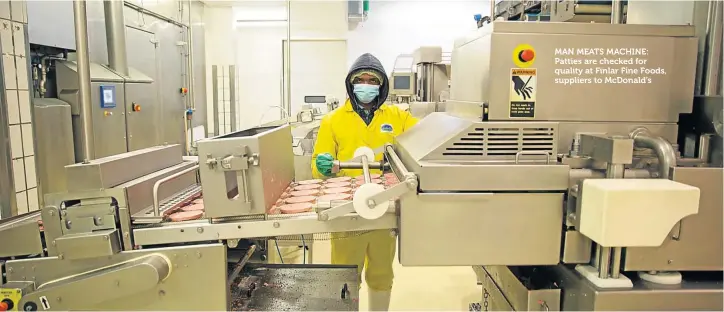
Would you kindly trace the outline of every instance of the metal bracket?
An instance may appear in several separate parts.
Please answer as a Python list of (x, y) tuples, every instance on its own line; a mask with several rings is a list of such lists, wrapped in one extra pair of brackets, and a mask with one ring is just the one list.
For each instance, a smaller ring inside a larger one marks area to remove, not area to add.
[(224, 171), (232, 171), (247, 170), (249, 167), (249, 162), (247, 156), (239, 156), (231, 155), (224, 158), (220, 161), (220, 168)]
[(335, 202), (325, 202), (317, 203), (317, 207), (320, 208), (327, 206), (329, 208), (322, 210), (318, 211), (318, 220), (322, 221), (326, 221), (335, 219), (348, 214), (354, 212), (353, 202), (349, 201), (343, 204), (339, 205), (333, 206)]
[[(381, 203), (388, 202), (393, 199), (397, 198), (417, 188), (417, 180), (413, 178), (407, 180), (388, 189), (369, 197), (363, 201), (368, 204), (369, 207), (374, 207)], [(318, 220), (325, 221), (331, 220), (355, 212), (353, 201), (349, 201), (342, 204), (335, 205), (336, 202), (323, 202), (317, 204), (317, 208), (321, 208), (318, 212)]]
[(222, 158), (218, 158), (208, 154), (206, 164), (211, 169), (219, 168), (223, 171), (233, 171), (248, 170), (250, 165), (255, 166), (259, 165), (260, 158), (258, 153), (249, 154), (247, 151), (247, 146), (241, 146), (238, 150), (230, 155), (225, 156)]
[(386, 190), (375, 195), (368, 197), (366, 201), (371, 208), (377, 205), (375, 204), (395, 199), (409, 192), (417, 189), (417, 179), (413, 178), (407, 178), (406, 180), (398, 184), (393, 186)]

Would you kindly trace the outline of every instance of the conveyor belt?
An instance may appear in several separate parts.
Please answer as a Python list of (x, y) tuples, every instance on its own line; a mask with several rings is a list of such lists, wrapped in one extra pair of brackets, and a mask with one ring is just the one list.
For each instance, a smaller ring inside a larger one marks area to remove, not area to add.
[[(356, 266), (327, 265), (261, 264), (248, 263), (239, 277), (234, 280), (230, 289), (231, 311), (357, 311), (359, 304), (359, 289), (357, 279)], [(348, 291), (343, 300), (341, 292), (346, 283)]]

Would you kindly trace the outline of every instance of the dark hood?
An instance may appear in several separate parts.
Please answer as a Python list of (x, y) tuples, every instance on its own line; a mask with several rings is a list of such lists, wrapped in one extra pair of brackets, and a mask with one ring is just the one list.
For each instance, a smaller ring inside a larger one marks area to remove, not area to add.
[(389, 80), (382, 64), (376, 57), (369, 53), (365, 53), (356, 59), (356, 60), (351, 67), (345, 80), (347, 94), (355, 110), (358, 108), (359, 104), (357, 99), (353, 91), (353, 86), (351, 82), (351, 78), (352, 74), (360, 70), (374, 70), (379, 72), (382, 76), (383, 81), (380, 87), (380, 91), (375, 104), (373, 107), (373, 111), (375, 110), (386, 101), (389, 91)]

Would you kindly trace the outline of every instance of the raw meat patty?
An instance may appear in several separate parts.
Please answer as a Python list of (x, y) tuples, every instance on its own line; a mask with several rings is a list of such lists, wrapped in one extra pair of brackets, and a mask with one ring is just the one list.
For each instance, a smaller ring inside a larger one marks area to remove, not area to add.
[[(379, 174), (370, 174), (370, 178), (373, 179), (378, 179), (382, 176)], [(360, 175), (355, 178), (355, 180), (360, 181), (364, 181), (364, 175)]]
[(327, 183), (323, 186), (326, 188), (333, 188), (346, 187), (350, 187), (352, 183), (348, 182), (339, 182), (337, 183)]
[(333, 194), (346, 193), (350, 193), (352, 189), (349, 187), (342, 187), (338, 188), (333, 188), (325, 189), (323, 192), (326, 194)]
[(181, 208), (181, 211), (203, 211), (204, 209), (204, 205), (202, 204), (190, 204), (192, 205), (188, 205)]
[(308, 184), (304, 185), (299, 185), (294, 187), (295, 192), (296, 191), (307, 190), (315, 190), (320, 188), (322, 186), (319, 184)]
[(294, 191), (288, 194), (292, 197), (312, 196), (315, 196), (319, 194), (319, 190), (315, 190), (308, 190)]
[(169, 216), (170, 220), (175, 222), (182, 221), (194, 220), (199, 218), (203, 215), (203, 211), (197, 211), (183, 211), (174, 213)]
[(393, 180), (386, 180), (384, 183), (385, 186), (391, 186), (395, 185), (399, 183), (399, 181)]
[(321, 196), (317, 198), (317, 201), (323, 202), (330, 201), (345, 200), (349, 200), (353, 197), (352, 196), (351, 194), (343, 193), (339, 193), (335, 194), (329, 194)]
[(316, 200), (316, 196), (302, 196), (300, 197), (291, 197), (285, 200), (286, 203), (289, 204), (308, 203), (314, 202)]
[(352, 178), (350, 177), (337, 177), (335, 178), (331, 178), (326, 180), (327, 183), (333, 183), (346, 182), (352, 180)]
[(310, 180), (298, 181), (297, 184), (300, 185), (318, 184), (324, 183), (323, 182), (323, 180), (317, 179), (313, 179), (315, 180)]
[(393, 173), (385, 173), (384, 175), (385, 179), (393, 179), (391, 178), (397, 179), (397, 176)]
[(308, 212), (312, 210), (312, 204), (310, 203), (297, 203), (295, 204), (290, 204), (279, 207), (279, 208), (283, 214), (292, 214), (299, 213)]
[(203, 202), (203, 198), (199, 198), (199, 199), (194, 200), (193, 203), (198, 204), (199, 204), (203, 205), (204, 201)]

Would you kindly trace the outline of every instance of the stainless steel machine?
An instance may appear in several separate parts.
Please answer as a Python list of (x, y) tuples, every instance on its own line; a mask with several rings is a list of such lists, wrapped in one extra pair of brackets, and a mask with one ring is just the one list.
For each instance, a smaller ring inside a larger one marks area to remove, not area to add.
[[(433, 112), (445, 112), (445, 103), (449, 98), (451, 65), (450, 58), (450, 53), (443, 53), (441, 47), (431, 46), (418, 47), (411, 55), (401, 55), (397, 57), (394, 69), (390, 76), (391, 86), (388, 103), (395, 104), (408, 111), (417, 118), (422, 118)], [(409, 68), (399, 65), (407, 58), (411, 59), (411, 64)]]
[[(23, 310), (199, 310), (250, 309), (234, 304), (240, 293), (247, 303), (258, 295), (276, 296), (270, 301), (295, 310), (321, 310), (320, 305), (293, 305), (301, 298), (320, 298), (317, 302), (330, 309), (356, 309), (356, 268), (316, 266), (300, 275), (278, 270), (254, 281), (302, 283), (299, 279), (339, 269), (338, 278), (305, 279), (303, 294), (265, 291), (248, 279), (262, 272), (285, 268), (244, 267), (247, 257), (228, 271), (227, 252), (244, 240), (316, 233), (395, 229), (399, 235), (399, 262), (406, 266), (473, 266), (483, 287), (480, 301), (470, 308), (484, 310), (718, 310), (724, 309), (722, 218), (723, 169), (711, 160), (714, 135), (699, 135), (697, 155), (688, 158), (677, 152), (680, 114), (691, 114), (717, 125), (693, 109), (697, 43), (691, 27), (582, 24), (496, 22), (457, 42), (453, 53), (453, 83), (447, 113), (432, 113), (390, 145), (361, 147), (352, 160), (338, 161), (334, 169), (361, 168), (366, 176), (350, 202), (316, 202), (314, 212), (279, 216), (266, 213), (295, 175), (289, 125), (250, 129), (199, 141), (197, 158), (182, 158), (180, 145), (153, 147), (66, 167), (68, 191), (47, 196), (43, 210), (0, 222), (1, 302)], [(202, 193), (206, 208), (204, 219), (170, 223), (165, 214)], [(647, 59), (636, 76), (596, 72), (596, 67), (621, 69), (628, 60)], [(374, 169), (394, 174), (401, 183), (388, 188), (370, 182)], [(634, 78), (647, 83), (594, 83)], [(372, 161), (381, 152), (384, 161)], [(452, 252), (440, 252), (441, 245)]]
[[(709, 160), (711, 135), (697, 135), (699, 152), (686, 158), (676, 151), (677, 134), (680, 117), (693, 113), (697, 44), (693, 27), (675, 26), (496, 22), (457, 42), (453, 54), (453, 83), (447, 109), (451, 115), (433, 114), (397, 141), (401, 160), (419, 177), (420, 189), (418, 197), (403, 197), (400, 217), (400, 261), (404, 264), (429, 265), (474, 265), (483, 288), (481, 302), (473, 307), (490, 310), (705, 310), (722, 308), (722, 236), (722, 223), (722, 168)], [(694, 186), (700, 194), (671, 209), (679, 216), (663, 222), (667, 204), (655, 204), (662, 197), (653, 191), (657, 182), (680, 186)], [(453, 242), (456, 256), (434, 252), (430, 247)], [(627, 190), (620, 200), (613, 200), (614, 189)], [(648, 51), (645, 55), (636, 55), (636, 48)], [(474, 248), (458, 240), (475, 241)], [(617, 216), (616, 207), (628, 209)]]
[[(246, 238), (275, 237), (298, 233), (328, 232), (343, 229), (394, 228), (394, 215), (367, 225), (351, 216), (325, 222), (310, 214), (289, 217), (267, 215), (267, 210), (294, 177), (290, 126), (280, 126), (242, 131), (198, 142), (200, 158), (182, 156), (182, 145), (173, 145), (153, 147), (67, 166), (67, 192), (49, 194), (41, 211), (4, 220), (0, 227), (0, 257), (4, 276), (0, 300), (11, 310), (203, 310), (254, 309), (267, 310), (283, 306), (297, 310), (320, 310), (326, 306), (341, 310), (354, 310), (357, 306), (356, 268), (344, 266), (281, 266), (246, 263), (262, 241), (242, 247)], [(169, 222), (168, 214), (185, 203), (199, 197), (202, 193), (207, 207), (204, 219), (184, 222)], [(227, 269), (233, 250), (244, 247), (247, 255)], [(304, 283), (311, 288), (278, 288), (283, 283)], [(314, 300), (297, 300), (301, 296), (313, 296)]]

